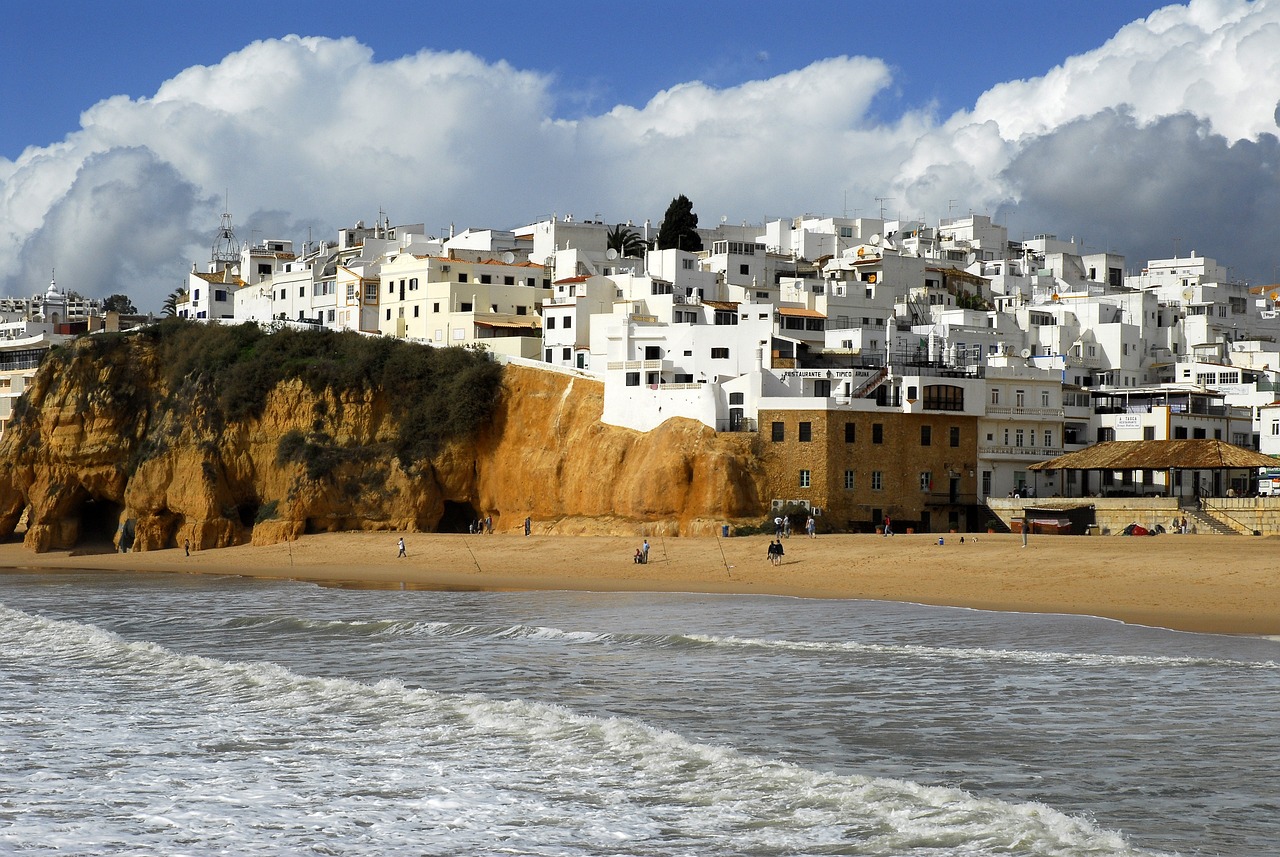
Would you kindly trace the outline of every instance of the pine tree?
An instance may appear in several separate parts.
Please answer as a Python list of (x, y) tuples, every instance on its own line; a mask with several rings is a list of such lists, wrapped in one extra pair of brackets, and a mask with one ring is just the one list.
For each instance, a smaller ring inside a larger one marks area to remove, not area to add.
[(692, 202), (682, 193), (670, 203), (662, 221), (657, 238), (657, 246), (659, 250), (674, 248), (692, 252), (701, 251), (703, 242), (697, 232), (698, 217), (692, 210)]

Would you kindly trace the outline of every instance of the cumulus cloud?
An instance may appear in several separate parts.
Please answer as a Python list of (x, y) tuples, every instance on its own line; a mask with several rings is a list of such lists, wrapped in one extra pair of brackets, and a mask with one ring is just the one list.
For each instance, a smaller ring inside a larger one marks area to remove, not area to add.
[(1247, 276), (1269, 275), (1273, 264), (1256, 226), (1276, 219), (1274, 133), (1280, 89), (1280, 0), (1193, 0), (1128, 25), (1098, 49), (1070, 59), (1039, 78), (994, 86), (967, 111), (939, 120), (926, 110), (878, 120), (870, 104), (894, 84), (887, 64), (874, 58), (837, 56), (779, 76), (721, 89), (693, 81), (656, 93), (648, 102), (570, 120), (557, 118), (558, 100), (573, 101), (546, 75), (460, 53), (425, 52), (382, 63), (356, 40), (292, 37), (253, 43), (214, 65), (188, 68), (145, 99), (108, 98), (84, 112), (80, 130), (61, 141), (0, 162), (0, 293), (39, 292), (56, 264), (60, 284), (94, 296), (126, 290), (140, 307), (155, 309), (193, 263), (207, 259), (224, 198), (229, 201), (240, 237), (320, 238), (384, 208), (394, 221), (508, 228), (557, 211), (612, 220), (658, 218), (673, 195), (687, 193), (709, 223), (723, 214), (736, 222), (815, 211), (838, 213), (845, 199), (867, 212), (876, 196), (892, 196), (903, 216), (943, 216), (952, 205), (995, 214), (1030, 230), (1082, 235), (1138, 260), (1172, 233)]

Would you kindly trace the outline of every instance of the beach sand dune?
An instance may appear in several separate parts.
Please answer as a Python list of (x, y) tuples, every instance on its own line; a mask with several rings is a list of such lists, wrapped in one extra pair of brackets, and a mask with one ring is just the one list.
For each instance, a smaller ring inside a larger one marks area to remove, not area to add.
[(226, 574), (295, 579), (333, 585), (402, 588), (492, 590), (668, 591), (767, 594), (803, 597), (887, 600), (1008, 611), (1097, 615), (1132, 623), (1199, 632), (1280, 635), (1280, 543), (1274, 538), (1204, 535), (1140, 537), (1032, 536), (1024, 548), (1021, 536), (1005, 534), (957, 535), (899, 535), (888, 538), (870, 535), (791, 536), (781, 567), (770, 566), (766, 558), (769, 537), (713, 538), (651, 538), (648, 565), (632, 561), (643, 539), (631, 537), (405, 534), (408, 557), (397, 558), (398, 533), (350, 533), (310, 535), (297, 541), (261, 547), (243, 546), (184, 554), (182, 549), (127, 554), (66, 551), (35, 554), (15, 543), (0, 545), (0, 567), (90, 569)]

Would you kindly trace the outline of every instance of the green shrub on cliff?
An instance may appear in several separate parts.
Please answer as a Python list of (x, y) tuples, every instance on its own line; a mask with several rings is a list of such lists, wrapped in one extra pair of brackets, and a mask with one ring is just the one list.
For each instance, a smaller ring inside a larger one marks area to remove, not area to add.
[[(338, 394), (379, 392), (386, 397), (398, 434), (390, 450), (406, 468), (433, 455), (444, 441), (474, 432), (492, 414), (501, 381), (502, 367), (480, 351), (462, 348), (438, 348), (348, 332), (283, 330), (269, 334), (253, 323), (232, 326), (199, 324), (178, 319), (167, 319), (139, 333), (156, 343), (168, 393), (163, 406), (171, 415), (200, 420), (215, 432), (232, 422), (261, 416), (269, 393), (281, 382), (299, 380), (317, 394), (328, 390)], [(329, 436), (314, 430), (311, 435), (281, 438), (280, 459), (304, 463), (310, 479), (326, 477), (339, 463), (368, 459), (372, 450), (358, 451), (337, 446)]]

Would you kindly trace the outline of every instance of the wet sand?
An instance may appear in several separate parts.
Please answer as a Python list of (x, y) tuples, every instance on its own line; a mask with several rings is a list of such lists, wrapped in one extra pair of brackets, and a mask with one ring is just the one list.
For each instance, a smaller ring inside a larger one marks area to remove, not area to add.
[[(797, 534), (784, 541), (786, 553), (781, 567), (772, 567), (766, 559), (767, 537), (651, 539), (649, 564), (632, 562), (640, 538), (503, 534), (477, 535), (355, 532), (307, 536), (295, 542), (261, 547), (246, 546), (194, 552), (188, 558), (181, 549), (127, 554), (62, 551), (36, 554), (15, 543), (0, 545), (0, 567), (127, 570), (238, 575), (305, 580), (324, 584), (389, 588), (508, 590), (670, 591), (763, 594), (821, 598), (874, 599), (1008, 611), (1095, 615), (1138, 624), (1209, 633), (1280, 635), (1280, 541), (1276, 538), (1200, 535), (1062, 537), (1031, 536), (1025, 548), (1019, 535), (953, 534), (939, 535), (826, 535), (812, 540)], [(409, 556), (397, 559), (397, 539), (404, 535)]]

